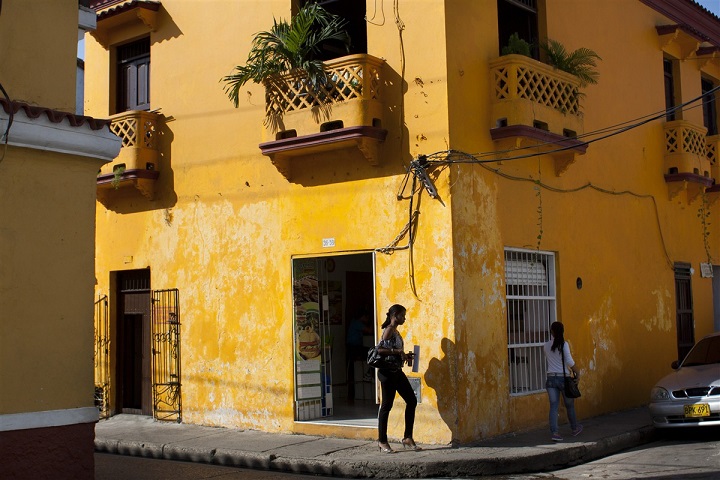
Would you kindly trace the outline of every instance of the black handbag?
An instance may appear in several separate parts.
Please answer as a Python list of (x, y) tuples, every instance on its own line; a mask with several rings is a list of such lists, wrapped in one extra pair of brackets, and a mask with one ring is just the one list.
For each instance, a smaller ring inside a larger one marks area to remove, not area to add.
[(573, 378), (565, 376), (564, 381), (564, 394), (566, 398), (577, 398), (581, 397), (581, 393), (579, 389), (577, 381)]
[(561, 348), (562, 363), (563, 367), (564, 387), (564, 396), (567, 398), (577, 398), (581, 397), (581, 392), (580, 392), (577, 380), (571, 377), (566, 376), (565, 373), (564, 350), (563, 351), (564, 345)]
[(386, 361), (385, 357), (380, 355), (378, 351), (378, 346), (375, 346), (368, 350), (367, 359), (367, 364), (372, 367), (377, 368), (386, 368)]
[(374, 368), (380, 368), (388, 370), (394, 370), (397, 368), (387, 356), (381, 355), (378, 351), (378, 345), (376, 345), (368, 351), (368, 365)]

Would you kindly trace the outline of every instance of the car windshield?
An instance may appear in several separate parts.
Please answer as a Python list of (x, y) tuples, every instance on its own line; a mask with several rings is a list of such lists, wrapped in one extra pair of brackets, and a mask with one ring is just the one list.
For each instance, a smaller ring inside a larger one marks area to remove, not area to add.
[(713, 337), (705, 338), (698, 342), (687, 355), (682, 364), (682, 367), (715, 364), (720, 363), (720, 336), (715, 336)]

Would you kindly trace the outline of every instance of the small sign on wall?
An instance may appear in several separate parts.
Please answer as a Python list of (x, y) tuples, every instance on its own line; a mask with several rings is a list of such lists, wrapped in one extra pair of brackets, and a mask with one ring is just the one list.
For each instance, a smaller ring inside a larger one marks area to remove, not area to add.
[(711, 264), (709, 263), (700, 263), (701, 273), (701, 277), (704, 278), (713, 278), (713, 269)]
[(422, 403), (421, 400), (421, 378), (419, 377), (408, 377), (409, 382), (411, 386), (412, 387), (418, 403)]
[(326, 248), (335, 247), (335, 238), (323, 238), (322, 240), (322, 244), (323, 248)]

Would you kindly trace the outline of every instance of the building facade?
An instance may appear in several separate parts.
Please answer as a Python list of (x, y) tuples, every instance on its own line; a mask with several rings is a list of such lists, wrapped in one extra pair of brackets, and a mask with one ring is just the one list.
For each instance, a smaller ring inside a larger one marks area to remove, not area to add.
[[(720, 243), (717, 218), (717, 88), (720, 83), (720, 20), (690, 0), (619, 0), (611, 2), (553, 2), (538, 0), (320, 2), (330, 11), (348, 19), (350, 50), (322, 49), (329, 82), (319, 94), (292, 74), (242, 86), (234, 109), (221, 80), (246, 60), (254, 34), (297, 12), (303, 2), (94, 1), (98, 28), (86, 37), (85, 112), (112, 119), (111, 129), (124, 140), (120, 155), (98, 174), (96, 258), (97, 401), (103, 415), (132, 413), (197, 424), (375, 439), (377, 383), (346, 343), (352, 321), (370, 313), (363, 344), (374, 345), (390, 305), (406, 305), (409, 319), (402, 329), (407, 348), (420, 347), (416, 371), (407, 370), (419, 398), (415, 440), (428, 443), (462, 443), (540, 425), (547, 421), (543, 350), (551, 321), (562, 320), (584, 378), (578, 411), (581, 418), (646, 404), (653, 382), (701, 336), (716, 329)], [(548, 64), (548, 53), (539, 45), (551, 38), (571, 52), (585, 47), (598, 54), (596, 85)], [(390, 437), (402, 435), (401, 400), (390, 417)], [(505, 49), (513, 32), (529, 44), (527, 55)]]
[(0, 288), (0, 477), (21, 479), (94, 478), (94, 427), (99, 415), (93, 403), (93, 313), (96, 177), (101, 165), (114, 159), (120, 151), (120, 141), (109, 129), (109, 122), (75, 114), (78, 31), (94, 27), (96, 14), (75, 0), (25, 2), (21, 0), (5, 0), (0, 7), (0, 88)]

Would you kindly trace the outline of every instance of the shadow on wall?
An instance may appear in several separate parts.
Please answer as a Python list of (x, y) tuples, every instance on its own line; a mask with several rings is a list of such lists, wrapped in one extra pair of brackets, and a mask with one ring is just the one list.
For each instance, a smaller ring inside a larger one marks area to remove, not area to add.
[(452, 446), (459, 445), (459, 421), (455, 382), (456, 380), (456, 363), (457, 353), (455, 344), (449, 338), (443, 338), (441, 342), (441, 348), (444, 356), (440, 359), (433, 357), (430, 361), (424, 377), (427, 385), (436, 391), (438, 410), (442, 419), (451, 431), (452, 441)]

